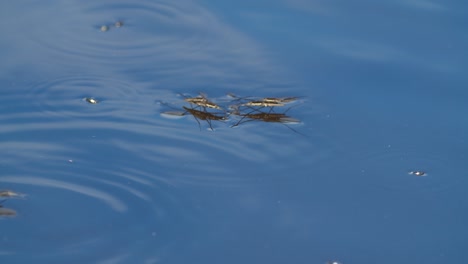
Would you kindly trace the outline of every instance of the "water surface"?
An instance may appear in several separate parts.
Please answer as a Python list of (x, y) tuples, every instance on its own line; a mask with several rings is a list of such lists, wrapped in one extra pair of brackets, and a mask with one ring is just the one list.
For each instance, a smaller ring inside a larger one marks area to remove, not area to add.
[[(6, 263), (90, 263), (321, 263), (336, 261), (343, 263), (445, 263), (466, 261), (466, 190), (467, 74), (466, 4), (454, 1), (331, 1), (290, 1), (222, 3), (218, 1), (54, 1), (25, 1), (3, 4), (0, 76), (0, 137), (0, 189), (13, 190), (26, 196), (4, 200), (0, 213), (0, 259)], [(189, 115), (178, 118), (164, 118), (165, 102), (175, 107), (189, 106), (182, 95), (196, 96), (201, 92), (216, 101), (228, 104), (227, 94), (259, 97), (302, 97), (287, 113), (301, 122), (289, 125), (299, 134), (280, 123), (247, 122), (231, 129), (235, 117), (210, 125)], [(415, 169), (427, 172), (422, 178), (407, 173)], [(100, 102), (93, 105), (82, 99), (92, 97)]]

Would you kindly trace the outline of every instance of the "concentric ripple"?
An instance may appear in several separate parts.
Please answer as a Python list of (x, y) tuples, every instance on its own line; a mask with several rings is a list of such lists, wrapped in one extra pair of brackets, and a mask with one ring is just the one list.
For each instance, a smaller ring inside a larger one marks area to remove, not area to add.
[[(74, 256), (84, 258), (83, 251), (91, 262), (119, 257), (126, 261), (132, 259), (138, 262), (144, 262), (157, 258), (164, 252), (164, 248), (171, 245), (178, 236), (166, 230), (169, 223), (182, 222), (190, 213), (186, 210), (182, 212), (180, 202), (185, 199), (180, 194), (175, 197), (177, 190), (160, 180), (156, 176), (137, 169), (130, 170), (122, 167), (88, 161), (85, 156), (61, 150), (62, 160), (57, 152), (57, 148), (52, 147), (41, 149), (29, 149), (37, 154), (26, 157), (28, 166), (14, 169), (17, 174), (0, 174), (0, 187), (20, 191), (26, 194), (24, 199), (6, 201), (7, 207), (3, 208), (1, 214), (15, 213), (18, 227), (28, 234), (28, 243), (24, 243), (13, 230), (7, 229), (2, 232), (2, 250), (8, 253), (8, 259), (18, 261), (26, 259), (24, 252), (28, 252), (28, 257), (33, 256), (40, 261), (67, 262)], [(14, 144), (10, 144), (4, 150), (10, 153), (16, 150)], [(129, 238), (139, 242), (129, 247), (126, 242)], [(66, 157), (76, 157), (67, 161)], [(146, 252), (137, 254), (141, 249)], [(144, 248), (137, 248), (137, 244)], [(56, 250), (47, 250), (52, 247)], [(183, 224), (179, 227), (185, 229)]]
[[(40, 50), (47, 54), (46, 64), (59, 65), (102, 73), (115, 71), (129, 73), (145, 78), (149, 75), (158, 77), (161, 83), (168, 85), (203, 85), (223, 82), (223, 86), (242, 88), (252, 88), (256, 86), (267, 86), (271, 89), (285, 85), (284, 80), (279, 81), (285, 70), (278, 67), (270, 61), (262, 48), (246, 36), (224, 23), (209, 11), (191, 1), (156, 1), (144, 0), (137, 3), (122, 0), (118, 1), (91, 2), (76, 4), (58, 2), (57, 5), (64, 7), (58, 15), (56, 5), (42, 8), (40, 13), (29, 12), (32, 20), (42, 22), (27, 26), (23, 32), (32, 43), (37, 43)], [(124, 21), (123, 27), (110, 26), (117, 21)], [(109, 31), (101, 32), (100, 27), (109, 24)]]
[[(32, 105), (36, 105), (41, 113), (50, 116), (79, 117), (100, 117), (116, 115), (116, 112), (125, 111), (131, 102), (137, 95), (137, 90), (128, 83), (114, 79), (91, 76), (72, 76), (38, 83), (33, 86), (29, 95)], [(99, 102), (93, 105), (86, 101), (85, 98), (93, 98)]]

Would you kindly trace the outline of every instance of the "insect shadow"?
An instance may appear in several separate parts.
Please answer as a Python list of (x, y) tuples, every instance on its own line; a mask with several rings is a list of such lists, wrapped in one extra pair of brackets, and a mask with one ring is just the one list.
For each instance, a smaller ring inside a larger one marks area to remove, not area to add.
[[(163, 112), (163, 114), (174, 116), (182, 116), (189, 115), (193, 116), (196, 121), (201, 131), (201, 125), (200, 120), (206, 121), (212, 131), (213, 130), (212, 121), (223, 121), (227, 120), (228, 116), (227, 112), (223, 108), (217, 104), (209, 100), (203, 93), (198, 96), (194, 97), (188, 97), (181, 95), (185, 97), (184, 100), (190, 104), (190, 107), (182, 106), (183, 111), (170, 105), (167, 103), (158, 101), (158, 103), (164, 105), (178, 111), (173, 111)], [(211, 111), (208, 109), (212, 109)]]
[[(232, 111), (231, 114), (236, 115), (241, 117), (239, 121), (230, 127), (236, 127), (247, 122), (258, 121), (272, 123), (279, 123), (283, 125), (292, 131), (296, 133), (306, 137), (306, 136), (288, 125), (286, 124), (296, 124), (301, 122), (299, 120), (287, 115), (287, 113), (293, 106), (290, 107), (283, 112), (279, 113), (274, 111), (274, 107), (280, 104), (282, 106), (285, 104), (275, 102), (273, 103), (267, 102), (253, 101), (254, 105), (250, 104), (235, 105), (230, 107)], [(261, 111), (266, 108), (268, 111)]]

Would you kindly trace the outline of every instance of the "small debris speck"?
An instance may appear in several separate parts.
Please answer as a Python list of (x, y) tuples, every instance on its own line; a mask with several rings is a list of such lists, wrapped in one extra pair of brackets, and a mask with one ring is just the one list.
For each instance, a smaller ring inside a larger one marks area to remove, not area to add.
[(114, 26), (117, 28), (119, 28), (123, 26), (123, 22), (122, 21), (119, 21), (115, 22)]
[(109, 27), (107, 25), (103, 25), (100, 27), (100, 31), (103, 32), (105, 32), (109, 30)]
[(423, 176), (427, 176), (427, 174), (423, 171), (410, 171), (409, 174), (412, 175), (419, 176), (419, 177)]
[(91, 104), (97, 104), (98, 102), (99, 101), (91, 97), (88, 98), (85, 98), (85, 101)]

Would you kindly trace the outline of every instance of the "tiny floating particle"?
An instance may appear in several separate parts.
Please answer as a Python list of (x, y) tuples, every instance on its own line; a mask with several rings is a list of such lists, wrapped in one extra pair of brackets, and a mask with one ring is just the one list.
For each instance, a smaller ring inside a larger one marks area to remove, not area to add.
[(11, 217), (16, 216), (16, 211), (12, 210), (13, 209), (4, 208), (0, 206), (0, 217), (3, 216), (7, 216)]
[(103, 32), (105, 32), (109, 30), (109, 27), (107, 25), (103, 25), (100, 27), (100, 31)]
[(99, 103), (98, 100), (95, 99), (91, 97), (87, 97), (89, 98), (84, 98), (85, 101), (91, 104), (95, 104)]
[(0, 197), (13, 198), (24, 198), (26, 195), (14, 192), (15, 191), (7, 190), (0, 190)]
[(114, 23), (114, 26), (117, 28), (119, 28), (123, 26), (124, 25), (123, 21), (118, 21)]
[(420, 176), (418, 177), (427, 176), (426, 172), (422, 171), (410, 171), (409, 174), (411, 175)]

